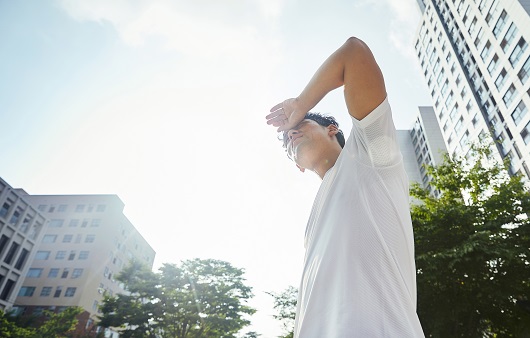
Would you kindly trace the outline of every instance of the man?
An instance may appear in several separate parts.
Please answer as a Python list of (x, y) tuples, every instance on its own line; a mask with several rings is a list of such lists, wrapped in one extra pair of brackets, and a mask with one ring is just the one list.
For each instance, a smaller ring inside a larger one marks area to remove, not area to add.
[[(382, 73), (367, 45), (357, 38), (350, 38), (324, 62), (299, 96), (276, 105), (266, 117), (268, 123), (284, 134), (284, 142), (289, 156), (301, 171), (311, 170), (321, 177), (323, 181), (315, 200), (307, 226), (305, 237), (306, 254), (298, 301), (294, 336), (302, 338), (369, 337), (424, 337), (416, 312), (416, 291), (413, 237), (409, 208), (408, 181), (398, 146)], [(344, 86), (345, 101), (353, 124), (352, 131), (343, 148), (340, 143), (341, 132), (334, 120), (306, 115), (326, 94), (340, 86)]]

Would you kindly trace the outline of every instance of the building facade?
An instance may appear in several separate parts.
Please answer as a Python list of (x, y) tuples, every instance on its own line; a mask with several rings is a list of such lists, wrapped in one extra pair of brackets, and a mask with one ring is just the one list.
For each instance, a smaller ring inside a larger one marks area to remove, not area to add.
[(12, 308), (26, 275), (47, 222), (47, 218), (27, 201), (24, 193), (12, 188), (9, 184), (0, 178), (0, 310), (8, 310)]
[(397, 137), (403, 157), (405, 169), (411, 182), (417, 182), (424, 188), (431, 189), (430, 183), (430, 178), (425, 170), (425, 166), (429, 165), (433, 166), (442, 163), (444, 154), (447, 150), (433, 107), (426, 107), (422, 106), (418, 108), (418, 115), (414, 122), (413, 127), (409, 130), (397, 130)]
[(40, 314), (44, 310), (58, 311), (69, 306), (79, 306), (85, 309), (84, 317), (80, 318), (80, 325), (89, 329), (94, 322), (104, 294), (113, 295), (124, 291), (123, 287), (114, 277), (132, 258), (141, 261), (152, 268), (156, 252), (152, 248), (123, 214), (124, 203), (115, 195), (28, 195), (23, 197), (34, 205), (38, 211), (45, 215), (49, 220), (41, 239), (16, 300), (17, 309), (24, 314)]
[(470, 148), (470, 143), (481, 139), (495, 141), (498, 159), (510, 158), (510, 174), (521, 173), (530, 179), (530, 115), (527, 110), (530, 105), (529, 89), (530, 81), (530, 50), (527, 45), (530, 38), (530, 2), (513, 0), (418, 0), (418, 4), (423, 13), (415, 44), (416, 52), (434, 104), (434, 110), (445, 144), (450, 155), (466, 156)]

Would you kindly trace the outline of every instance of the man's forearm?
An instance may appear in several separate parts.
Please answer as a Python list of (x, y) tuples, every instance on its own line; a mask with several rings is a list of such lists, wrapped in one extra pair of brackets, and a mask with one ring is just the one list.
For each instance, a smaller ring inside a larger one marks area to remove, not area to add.
[(362, 119), (367, 115), (379, 104), (383, 101), (386, 96), (386, 91), (382, 74), (380, 69), (367, 45), (359, 39), (351, 37), (323, 63), (314, 75), (308, 84), (297, 99), (299, 106), (307, 112), (315, 106), (329, 92), (341, 86), (345, 85), (345, 99), (350, 115), (358, 119)]
[(326, 59), (324, 63), (318, 69), (297, 99), (300, 105), (304, 110), (308, 111), (315, 107), (325, 96), (328, 93), (344, 84), (344, 77), (345, 61), (349, 52), (351, 53), (352, 45), (353, 44), (351, 40), (356, 38), (350, 38), (342, 46)]

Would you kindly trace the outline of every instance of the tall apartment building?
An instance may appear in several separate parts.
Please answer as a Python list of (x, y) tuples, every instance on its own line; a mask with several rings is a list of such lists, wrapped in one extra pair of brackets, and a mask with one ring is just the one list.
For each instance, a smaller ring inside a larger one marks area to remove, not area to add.
[(80, 319), (80, 326), (91, 327), (105, 292), (111, 295), (124, 291), (122, 286), (114, 277), (131, 259), (137, 259), (152, 267), (156, 253), (152, 248), (123, 214), (124, 203), (115, 195), (27, 195), (23, 197), (32, 204), (50, 220), (45, 230), (25, 279), (16, 299), (17, 309), (26, 314), (38, 314), (47, 309), (58, 311), (66, 306), (80, 306), (86, 311)]
[(37, 245), (47, 221), (44, 215), (29, 203), (24, 194), (14, 189), (8, 184), (0, 178), (0, 310), (9, 310), (13, 305), (15, 300), (36, 250)]
[(403, 157), (405, 169), (410, 181), (419, 183), (427, 190), (432, 188), (428, 185), (430, 178), (425, 169), (424, 165), (437, 165), (443, 162), (443, 154), (447, 152), (442, 134), (436, 119), (436, 115), (432, 107), (419, 107), (418, 115), (414, 122), (413, 127), (409, 130), (397, 130), (397, 137)]
[(527, 108), (530, 104), (529, 90), (530, 78), (530, 50), (527, 45), (530, 38), (530, 2), (518, 0), (418, 0), (418, 4), (423, 13), (415, 44), (416, 51), (433, 100), (437, 121), (441, 128), (443, 137), (450, 155), (466, 155), (469, 149), (469, 142), (484, 138), (496, 141), (499, 159), (510, 158), (510, 173), (521, 173), (530, 178), (530, 115)]

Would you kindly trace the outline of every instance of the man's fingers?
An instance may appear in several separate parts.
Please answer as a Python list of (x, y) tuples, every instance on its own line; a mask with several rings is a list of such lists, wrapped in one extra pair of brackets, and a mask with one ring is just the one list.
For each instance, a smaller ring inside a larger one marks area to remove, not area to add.
[(275, 126), (282, 125), (286, 123), (287, 119), (284, 114), (282, 114), (275, 117), (268, 119), (267, 124), (271, 124)]
[(276, 105), (270, 109), (270, 112), (273, 112), (278, 110), (283, 107), (283, 103), (283, 102)]

